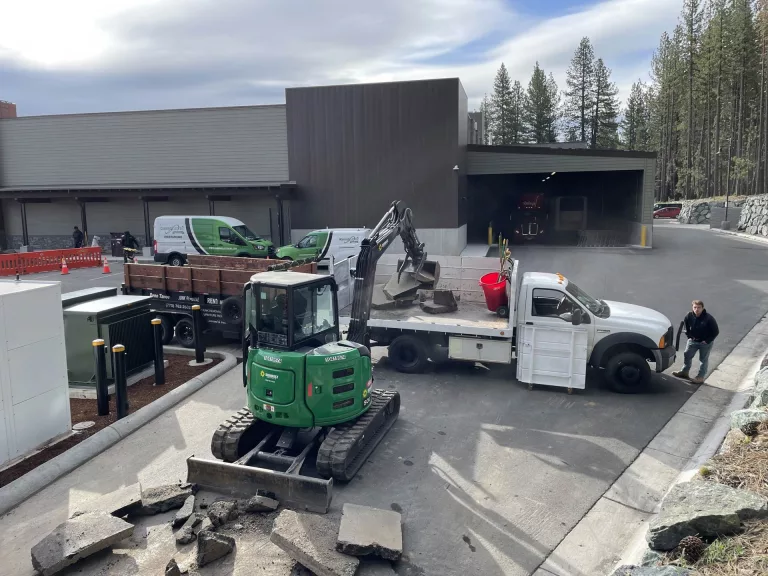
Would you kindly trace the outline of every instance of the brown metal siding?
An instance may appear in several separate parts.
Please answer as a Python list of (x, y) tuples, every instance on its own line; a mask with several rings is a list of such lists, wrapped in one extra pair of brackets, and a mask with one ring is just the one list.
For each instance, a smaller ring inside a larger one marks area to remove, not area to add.
[(458, 78), (411, 82), (286, 89), (286, 99), (290, 177), (298, 186), (292, 217), (292, 228), (305, 229), (324, 227), (374, 226), (393, 200), (399, 199), (413, 209), (416, 227), (425, 228), (454, 228), (458, 226), (458, 179), (453, 170), (459, 159), (459, 83)]

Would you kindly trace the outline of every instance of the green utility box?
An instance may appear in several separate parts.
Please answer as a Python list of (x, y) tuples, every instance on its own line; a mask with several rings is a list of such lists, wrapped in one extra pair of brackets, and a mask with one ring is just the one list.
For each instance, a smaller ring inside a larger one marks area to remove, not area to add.
[(150, 310), (151, 296), (134, 296), (116, 295), (93, 299), (88, 299), (88, 293), (78, 296), (70, 297), (68, 302), (77, 301), (80, 297), (80, 302), (68, 306), (63, 303), (64, 324), (69, 384), (79, 386), (95, 386), (95, 371), (92, 341), (99, 338), (104, 340), (109, 352), (107, 356), (107, 375), (109, 382), (114, 381), (111, 347), (120, 343), (125, 346), (126, 373), (130, 375), (152, 364), (154, 359), (153, 332), (151, 324), (152, 314)]

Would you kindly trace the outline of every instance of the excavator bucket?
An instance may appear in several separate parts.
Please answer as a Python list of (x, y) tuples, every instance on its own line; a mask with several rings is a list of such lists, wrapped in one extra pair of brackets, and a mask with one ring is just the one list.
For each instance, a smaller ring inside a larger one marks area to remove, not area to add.
[(331, 503), (333, 480), (310, 477), (291, 472), (282, 472), (256, 466), (197, 458), (193, 456), (187, 459), (188, 474), (187, 481), (196, 484), (201, 488), (240, 498), (249, 498), (257, 494), (257, 490), (273, 493), (283, 506), (318, 513), (327, 513)]
[(398, 259), (398, 274), (411, 274), (415, 280), (422, 284), (426, 284), (421, 288), (428, 289), (433, 289), (435, 284), (439, 281), (440, 275), (440, 266), (437, 261), (425, 260), (415, 263), (408, 258), (406, 260)]

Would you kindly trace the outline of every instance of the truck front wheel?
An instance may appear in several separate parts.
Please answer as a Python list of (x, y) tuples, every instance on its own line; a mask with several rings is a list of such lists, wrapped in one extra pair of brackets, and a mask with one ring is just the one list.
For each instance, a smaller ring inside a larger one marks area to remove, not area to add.
[(611, 357), (606, 364), (605, 368), (606, 372), (606, 377), (609, 387), (616, 392), (624, 394), (638, 393), (644, 390), (650, 381), (651, 377), (651, 370), (649, 364), (643, 356), (634, 352), (621, 352)]
[(398, 371), (406, 373), (420, 373), (424, 371), (428, 364), (428, 353), (427, 346), (417, 337), (410, 335), (400, 335), (388, 346), (388, 355), (389, 361)]

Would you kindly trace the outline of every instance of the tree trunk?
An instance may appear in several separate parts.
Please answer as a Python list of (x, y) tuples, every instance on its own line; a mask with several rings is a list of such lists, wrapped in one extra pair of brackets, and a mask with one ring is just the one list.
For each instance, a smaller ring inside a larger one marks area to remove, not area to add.
[(720, 131), (721, 127), (722, 95), (722, 68), (723, 46), (723, 11), (721, 8), (719, 18), (719, 43), (718, 66), (716, 97), (716, 113), (715, 144), (716, 150), (714, 168), (714, 178), (715, 184), (714, 195), (717, 196), (721, 195), (722, 187), (720, 171), (721, 161), (721, 136)]

